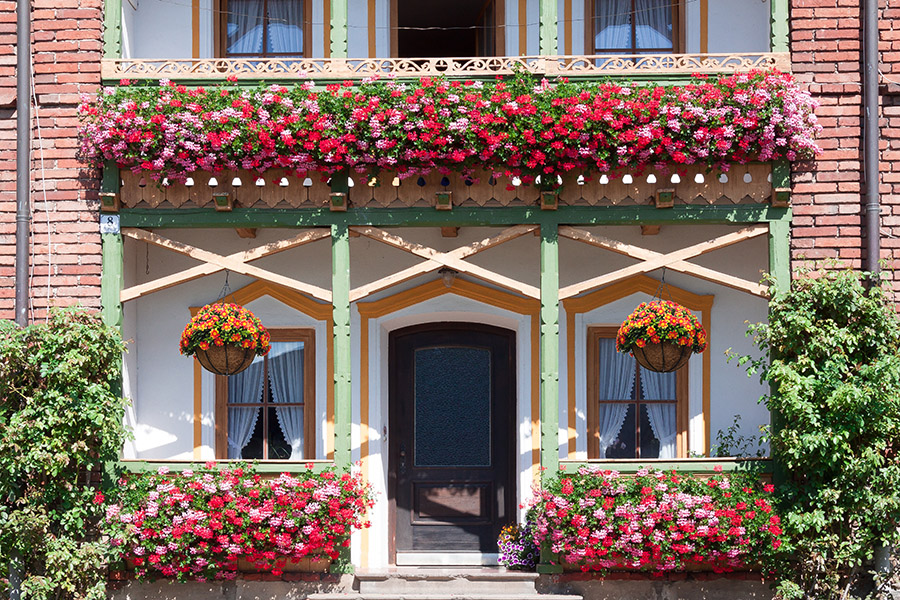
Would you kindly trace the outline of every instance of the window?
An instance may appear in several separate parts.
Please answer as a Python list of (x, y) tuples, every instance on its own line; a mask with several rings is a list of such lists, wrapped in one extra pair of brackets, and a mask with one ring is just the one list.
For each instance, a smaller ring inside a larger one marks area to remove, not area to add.
[(503, 23), (505, 18), (505, 0), (456, 0), (452, 2), (424, 2), (420, 0), (391, 0), (392, 17), (396, 19), (396, 26), (391, 29), (391, 47), (394, 56), (405, 58), (485, 57), (502, 55), (505, 51), (504, 27), (497, 25)]
[(600, 54), (619, 53), (661, 53), (682, 51), (681, 44), (681, 23), (683, 23), (683, 0), (586, 0), (586, 53)]
[(657, 373), (641, 368), (630, 354), (617, 353), (615, 346), (616, 327), (593, 327), (588, 330), (587, 374), (588, 394), (588, 458), (615, 459), (622, 458), (671, 459), (685, 455), (687, 411), (687, 366), (674, 373)]
[(221, 0), (223, 8), (221, 12), (221, 24), (224, 34), (220, 33), (219, 40), (221, 55), (228, 57), (309, 57), (309, 4), (309, 0)]
[(300, 460), (315, 457), (314, 399), (314, 331), (307, 329), (270, 329), (273, 344), (267, 356), (257, 358), (249, 368), (233, 377), (217, 377), (216, 392), (216, 454), (218, 458), (241, 459)]

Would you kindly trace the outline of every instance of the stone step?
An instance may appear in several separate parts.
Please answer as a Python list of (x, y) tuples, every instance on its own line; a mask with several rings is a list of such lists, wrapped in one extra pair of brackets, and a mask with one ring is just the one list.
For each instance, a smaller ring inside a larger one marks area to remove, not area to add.
[(536, 594), (535, 584), (538, 574), (507, 570), (503, 568), (474, 568), (470, 569), (450, 568), (402, 568), (382, 571), (358, 571), (356, 575), (360, 594), (414, 594), (421, 593), (430, 594), (438, 590), (443, 594), (499, 594), (503, 595)]
[(446, 592), (440, 582), (435, 582), (436, 584), (431, 593), (424, 592), (410, 593), (394, 593), (390, 594), (378, 593), (316, 593), (308, 595), (308, 600), (583, 600), (582, 596), (565, 594), (511, 593), (502, 594), (480, 593), (475, 591), (467, 592)]

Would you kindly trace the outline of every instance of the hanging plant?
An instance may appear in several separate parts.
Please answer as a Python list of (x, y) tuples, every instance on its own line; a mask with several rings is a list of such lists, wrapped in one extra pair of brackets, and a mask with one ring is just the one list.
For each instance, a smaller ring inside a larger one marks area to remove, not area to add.
[(676, 370), (686, 364), (692, 353), (701, 353), (707, 348), (707, 334), (695, 315), (685, 307), (675, 302), (664, 300), (656, 300), (649, 302), (641, 303), (623, 323), (617, 333), (616, 344), (618, 352), (630, 352), (642, 367), (658, 372), (670, 372)]
[(270, 336), (259, 320), (251, 311), (237, 304), (219, 302), (203, 306), (186, 326), (182, 334), (180, 345), (180, 353), (188, 356), (195, 355), (203, 367), (209, 371), (219, 375), (233, 375), (247, 369), (257, 355), (262, 356), (267, 354), (270, 348)]

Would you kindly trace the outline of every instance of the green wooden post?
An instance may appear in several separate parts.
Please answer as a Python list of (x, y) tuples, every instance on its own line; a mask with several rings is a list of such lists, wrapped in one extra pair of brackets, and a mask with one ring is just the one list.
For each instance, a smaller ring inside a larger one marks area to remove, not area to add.
[(772, 52), (789, 52), (789, 0), (771, 0), (770, 9), (770, 48)]
[(122, 0), (104, 0), (104, 58), (117, 59), (121, 57), (122, 53)]
[[(540, 355), (540, 378), (541, 480), (544, 481), (557, 475), (559, 471), (559, 274), (558, 229), (556, 222), (545, 222), (540, 227), (541, 238), (540, 247), (541, 266)], [(563, 572), (560, 565), (550, 563), (558, 558), (546, 546), (541, 549), (541, 561), (537, 568), (540, 573), (554, 573)]]
[(101, 235), (102, 251), (101, 301), (103, 321), (108, 325), (121, 330), (123, 313), (120, 298), (120, 293), (123, 287), (124, 248), (121, 233), (105, 233)]
[(546, 55), (550, 56), (558, 54), (558, 6), (556, 0), (540, 0), (539, 9), (539, 50), (541, 55)]
[(334, 356), (335, 440), (334, 461), (339, 468), (348, 468), (351, 464), (351, 376), (350, 301), (349, 297), (350, 281), (349, 229), (346, 224), (337, 224), (332, 226), (332, 273)]
[(331, 0), (331, 25), (330, 50), (332, 58), (347, 58), (348, 54), (348, 0)]
[[(785, 219), (769, 223), (768, 241), (769, 251), (769, 275), (775, 279), (771, 291), (772, 296), (789, 291), (791, 286), (790, 241), (790, 212)], [(786, 477), (786, 472), (780, 460), (773, 460), (773, 483), (777, 485), (785, 481)], [(783, 418), (780, 413), (770, 412), (770, 424), (773, 434), (780, 429)], [(770, 388), (769, 395), (775, 394), (774, 390)]]
[[(350, 272), (349, 227), (344, 223), (332, 225), (332, 290), (333, 310), (334, 396), (335, 400), (334, 417), (334, 463), (340, 469), (346, 469), (351, 466), (352, 458), (351, 421), (352, 417), (352, 404), (350, 314)], [(348, 573), (353, 571), (353, 566), (350, 560), (350, 547), (342, 547), (340, 558), (333, 563), (330, 571), (338, 573)]]

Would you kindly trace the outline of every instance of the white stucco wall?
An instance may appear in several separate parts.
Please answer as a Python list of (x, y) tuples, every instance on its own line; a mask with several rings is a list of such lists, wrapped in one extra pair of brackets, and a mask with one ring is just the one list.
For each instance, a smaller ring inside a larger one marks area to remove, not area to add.
[[(190, 316), (189, 309), (218, 299), (225, 277), (222, 272), (155, 293), (125, 305), (124, 334), (133, 341), (126, 359), (125, 390), (135, 404), (127, 419), (135, 430), (135, 440), (126, 450), (127, 458), (194, 459), (194, 360), (178, 355), (179, 335)], [(516, 331), (517, 371), (516, 375), (518, 503), (531, 495), (531, 413), (532, 375), (531, 317), (449, 293), (368, 321), (369, 476), (379, 494), (368, 536), (368, 567), (387, 566), (387, 505), (388, 367), (388, 335), (393, 330), (413, 324), (446, 321), (481, 322)], [(770, 418), (757, 400), (765, 389), (724, 358), (727, 347), (740, 354), (752, 352), (751, 342), (745, 338), (746, 321), (760, 321), (766, 318), (766, 301), (713, 283), (667, 271), (666, 282), (696, 294), (713, 294), (710, 380), (711, 398), (710, 427), (712, 435), (730, 425), (735, 414), (742, 414), (743, 433), (752, 433)], [(315, 327), (316, 340), (316, 448), (319, 459), (325, 455), (326, 390), (331, 378), (327, 370), (326, 325), (265, 295), (247, 305), (270, 327)], [(586, 458), (585, 338), (588, 325), (618, 325), (639, 302), (649, 298), (644, 294), (635, 294), (577, 316), (575, 332), (576, 421), (577, 437), (570, 458)], [(253, 262), (257, 266), (330, 289), (331, 247), (326, 239)], [(534, 286), (539, 284), (539, 237), (529, 234), (470, 258), (471, 262)], [(673, 251), (736, 230), (727, 226), (664, 226), (658, 236), (642, 236), (638, 226), (588, 228), (594, 233), (661, 252)], [(357, 287), (419, 262), (414, 256), (363, 237), (351, 238), (351, 285)], [(569, 240), (560, 239), (560, 282), (563, 286), (634, 263), (631, 259)], [(195, 266), (196, 261), (169, 251), (126, 239), (126, 287)], [(221, 254), (231, 254), (295, 235), (292, 230), (259, 230), (257, 239), (240, 239), (232, 229), (214, 230), (157, 230), (157, 234)], [(767, 263), (767, 244), (763, 236), (691, 260), (696, 263), (756, 282)], [(444, 251), (498, 234), (502, 228), (461, 228), (458, 238), (442, 238), (437, 228), (395, 228), (390, 231), (409, 240)], [(353, 459), (360, 459), (361, 355), (359, 346), (361, 321), (357, 303), (350, 318), (353, 344)], [(693, 359), (689, 374), (690, 449), (702, 452), (702, 360)], [(199, 459), (214, 457), (214, 377), (204, 372), (202, 379), (202, 422)], [(568, 381), (566, 313), (560, 310), (560, 450), (564, 457), (567, 449)], [(365, 299), (372, 302), (438, 278), (433, 272)], [(249, 278), (231, 273), (228, 284), (234, 291), (253, 281)], [(353, 546), (354, 560), (359, 565), (361, 548), (358, 537)]]

